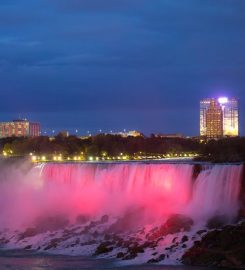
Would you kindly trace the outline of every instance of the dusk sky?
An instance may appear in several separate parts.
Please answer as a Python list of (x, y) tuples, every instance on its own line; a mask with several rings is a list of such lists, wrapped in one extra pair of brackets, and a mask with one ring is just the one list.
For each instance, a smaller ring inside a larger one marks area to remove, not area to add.
[(40, 122), (43, 130), (68, 130), (74, 133), (76, 128), (82, 134), (89, 130), (95, 132), (100, 129), (104, 131), (135, 130), (139, 130), (146, 134), (153, 132), (170, 133), (180, 132), (186, 135), (199, 135), (199, 100), (206, 97), (234, 96), (240, 99), (241, 132), (245, 132), (245, 54), (245, 0), (239, 0), (25, 0), (0, 0), (0, 122), (20, 117), (26, 117), (31, 120)]

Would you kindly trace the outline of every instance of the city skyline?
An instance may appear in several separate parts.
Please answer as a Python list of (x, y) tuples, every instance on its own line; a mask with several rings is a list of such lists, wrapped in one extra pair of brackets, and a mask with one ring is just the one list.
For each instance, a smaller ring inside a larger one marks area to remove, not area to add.
[[(200, 102), (199, 113), (199, 135), (204, 138), (210, 136), (207, 136), (206, 115), (210, 105), (212, 101), (214, 101), (221, 106), (222, 114), (222, 133), (219, 137), (227, 137), (242, 136), (240, 133), (240, 115), (239, 113), (240, 109), (238, 103), (238, 99), (234, 97), (226, 97), (222, 96), (220, 97), (214, 97), (202, 99)], [(141, 130), (129, 129), (124, 128), (122, 129), (114, 129), (116, 128), (108, 129), (100, 129), (96, 128), (91, 130), (87, 130), (83, 127), (78, 129), (78, 125), (76, 128), (68, 128), (64, 126), (61, 128), (57, 128), (51, 127), (47, 128), (44, 122), (43, 124), (45, 128), (41, 130), (40, 126), (38, 133), (41, 135), (55, 135), (61, 132), (67, 132), (71, 135), (80, 135), (84, 136), (89, 135), (89, 136), (94, 135), (101, 133), (108, 134), (121, 134), (129, 132), (140, 132), (144, 134)], [(191, 136), (182, 132), (184, 131), (172, 132), (172, 133), (167, 130), (159, 130), (154, 132), (145, 133), (145, 135), (156, 134), (156, 135), (160, 134), (173, 135), (179, 134), (189, 137), (187, 136)], [(8, 119), (4, 122), (5, 121), (0, 122), (1, 125), (12, 125), (16, 122), (33, 122), (26, 118), (21, 118), (19, 114), (18, 120), (13, 120), (12, 122)], [(193, 134), (194, 137), (198, 136), (198, 134)], [(1, 126), (0, 128), (0, 138), (1, 136)], [(9, 133), (10, 131), (6, 132)]]
[(43, 0), (31, 1), (3, 0), (0, 4), (0, 74), (1, 88), (0, 113), (2, 121), (18, 118), (19, 114), (23, 117), (42, 123), (43, 130), (78, 130), (82, 133), (89, 131), (97, 131), (101, 129), (106, 131), (139, 130), (146, 134), (162, 132), (171, 133), (182, 133), (192, 136), (199, 134), (199, 125), (198, 104), (201, 99), (210, 96), (234, 96), (239, 97), (241, 122), (241, 136), (245, 133), (244, 117), (245, 113), (245, 67), (242, 59), (245, 57), (244, 45), (245, 27), (245, 4), (244, 0), (232, 1), (213, 1), (189, 0), (183, 2), (176, 0), (157, 0), (153, 3), (143, 0), (110, 1), (101, 5), (101, 0), (69, 0), (51, 1)]

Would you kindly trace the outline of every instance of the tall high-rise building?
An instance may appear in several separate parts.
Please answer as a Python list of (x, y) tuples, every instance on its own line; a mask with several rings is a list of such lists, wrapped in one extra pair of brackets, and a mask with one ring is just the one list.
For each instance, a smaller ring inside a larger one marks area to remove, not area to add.
[(210, 102), (210, 104), (206, 112), (206, 135), (208, 139), (213, 139), (222, 138), (223, 134), (223, 114), (221, 105), (215, 99), (211, 99)]
[[(210, 98), (204, 99), (200, 101), (200, 136), (209, 139), (213, 138), (228, 137), (233, 137), (239, 135), (239, 118), (238, 99), (234, 98), (229, 99), (225, 97), (216, 99)], [(218, 119), (220, 116), (220, 110), (221, 108), (222, 126), (222, 135), (220, 135), (220, 122)], [(211, 135), (211, 127), (213, 131)], [(211, 117), (213, 114), (213, 118)]]
[(224, 136), (238, 136), (239, 134), (239, 115), (238, 100), (234, 98), (229, 99), (225, 98), (219, 98), (219, 103), (221, 104), (223, 112), (223, 132)]
[(30, 122), (25, 119), (23, 120), (14, 120), (11, 122), (1, 122), (0, 125), (0, 138), (10, 137), (14, 136), (19, 137), (35, 137), (40, 135), (40, 124), (38, 123), (34, 123)]

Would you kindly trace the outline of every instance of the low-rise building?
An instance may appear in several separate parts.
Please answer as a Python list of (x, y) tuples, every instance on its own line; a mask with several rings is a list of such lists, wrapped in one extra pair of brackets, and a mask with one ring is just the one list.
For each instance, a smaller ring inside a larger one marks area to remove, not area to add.
[(130, 137), (139, 137), (144, 135), (138, 131), (134, 130), (131, 131), (127, 131), (112, 133), (109, 134), (114, 135), (118, 135), (125, 138)]
[(17, 119), (19, 120), (14, 120), (10, 122), (0, 122), (0, 138), (13, 137), (13, 136), (18, 137), (35, 137), (40, 135), (40, 124), (38, 123), (30, 122), (26, 119), (20, 119), (22, 120)]
[(185, 136), (183, 134), (179, 133), (174, 133), (172, 134), (158, 134), (154, 135), (157, 137), (164, 138), (185, 138)]

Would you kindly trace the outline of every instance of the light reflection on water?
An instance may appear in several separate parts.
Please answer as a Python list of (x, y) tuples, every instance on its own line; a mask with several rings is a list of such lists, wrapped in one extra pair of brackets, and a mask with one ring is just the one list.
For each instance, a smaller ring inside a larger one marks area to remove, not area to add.
[(122, 270), (175, 270), (189, 270), (187, 269), (196, 270), (204, 270), (209, 268), (194, 267), (180, 266), (162, 266), (152, 265), (130, 266), (117, 266), (115, 261), (94, 259), (81, 257), (63, 256), (58, 255), (58, 256), (40, 254), (36, 254), (32, 252), (18, 251), (0, 251), (0, 270), (86, 270), (101, 270), (105, 269)]

